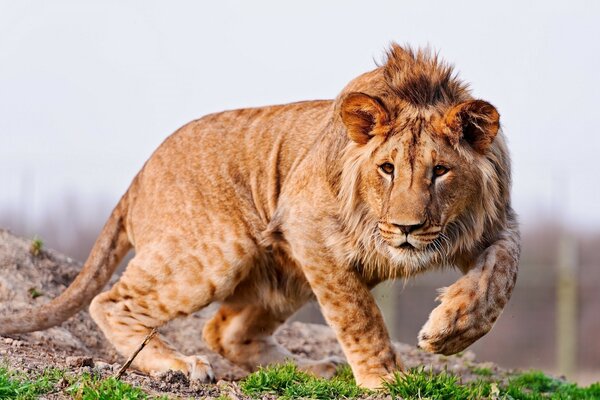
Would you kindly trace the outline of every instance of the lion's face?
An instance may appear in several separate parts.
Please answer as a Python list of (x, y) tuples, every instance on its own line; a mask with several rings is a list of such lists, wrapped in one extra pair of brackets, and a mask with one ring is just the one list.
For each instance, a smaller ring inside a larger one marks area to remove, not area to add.
[(348, 96), (342, 105), (342, 118), (353, 141), (353, 150), (357, 155), (354, 161), (360, 178), (356, 183), (360, 199), (377, 221), (376, 236), (391, 258), (402, 262), (421, 265), (430, 261), (435, 254), (443, 254), (448, 241), (445, 231), (448, 225), (466, 213), (471, 206), (480, 200), (483, 175), (477, 159), (484, 156), (498, 129), (498, 114), (492, 106), (482, 101), (470, 101), (446, 110), (411, 110), (399, 113), (395, 120), (391, 119), (382, 102), (363, 94), (355, 93)]

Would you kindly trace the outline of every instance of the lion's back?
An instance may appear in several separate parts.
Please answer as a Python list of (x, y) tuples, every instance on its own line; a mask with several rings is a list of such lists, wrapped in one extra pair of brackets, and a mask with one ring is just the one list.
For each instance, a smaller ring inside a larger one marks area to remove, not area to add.
[(308, 151), (320, 134), (331, 115), (331, 101), (310, 101), (283, 105), (225, 111), (208, 115), (184, 125), (164, 141), (151, 156), (130, 188), (132, 196), (141, 207), (133, 207), (137, 214), (133, 216), (139, 231), (153, 232), (159, 220), (172, 221), (175, 216), (182, 220), (205, 220), (197, 214), (207, 210), (243, 220), (257, 232), (264, 229), (275, 209), (280, 191), (296, 161)]

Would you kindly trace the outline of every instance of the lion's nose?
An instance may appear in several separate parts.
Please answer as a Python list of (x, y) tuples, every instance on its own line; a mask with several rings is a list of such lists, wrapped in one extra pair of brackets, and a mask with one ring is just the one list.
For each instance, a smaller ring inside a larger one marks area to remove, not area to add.
[(394, 225), (400, 229), (402, 233), (404, 233), (406, 235), (420, 228), (424, 225), (424, 222), (422, 223), (410, 225), (403, 225), (394, 223), (393, 225)]

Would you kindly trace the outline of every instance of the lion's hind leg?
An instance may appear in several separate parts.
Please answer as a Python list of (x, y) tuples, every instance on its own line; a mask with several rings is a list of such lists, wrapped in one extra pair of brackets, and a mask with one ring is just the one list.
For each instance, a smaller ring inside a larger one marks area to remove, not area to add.
[[(90, 314), (101, 329), (106, 337), (122, 356), (128, 357), (136, 350), (153, 328), (161, 326), (172, 319), (192, 313), (211, 302), (215, 289), (210, 282), (196, 282), (192, 290), (189, 285), (183, 286), (173, 277), (169, 278), (165, 271), (148, 270), (142, 267), (138, 255), (130, 263), (123, 277), (110, 290), (95, 297), (90, 306)], [(157, 334), (135, 358), (132, 365), (139, 370), (153, 374), (159, 374), (170, 370), (181, 371), (193, 379), (205, 382), (214, 381), (214, 374), (208, 361), (205, 357), (198, 355), (187, 356), (179, 352)]]
[(276, 342), (273, 336), (274, 331), (290, 316), (291, 312), (285, 313), (267, 309), (258, 305), (242, 305), (224, 304), (206, 324), (203, 331), (203, 338), (209, 347), (234, 363), (252, 371), (261, 366), (289, 361), (295, 362), (299, 368), (319, 376), (328, 378), (332, 377), (343, 360), (338, 358), (332, 357), (321, 360), (310, 360), (293, 354)]

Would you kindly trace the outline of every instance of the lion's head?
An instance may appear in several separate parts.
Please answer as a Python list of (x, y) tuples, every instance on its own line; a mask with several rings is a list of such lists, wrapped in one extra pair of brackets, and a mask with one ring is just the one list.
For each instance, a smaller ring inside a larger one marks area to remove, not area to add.
[(393, 45), (383, 66), (351, 83), (338, 99), (337, 108), (345, 133), (349, 139), (345, 145), (340, 188), (339, 192), (348, 224), (358, 229), (359, 220), (365, 221), (363, 239), (381, 255), (404, 267), (406, 272), (413, 273), (433, 263), (452, 263), (459, 252), (467, 253), (484, 244), (487, 235), (493, 235), (504, 218), (508, 202), (509, 162), (503, 139), (499, 133), (499, 113), (489, 102), (472, 99), (466, 86), (453, 75), (452, 69), (425, 51), (415, 52)]

